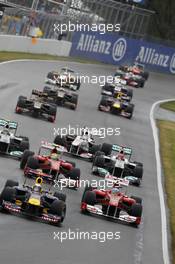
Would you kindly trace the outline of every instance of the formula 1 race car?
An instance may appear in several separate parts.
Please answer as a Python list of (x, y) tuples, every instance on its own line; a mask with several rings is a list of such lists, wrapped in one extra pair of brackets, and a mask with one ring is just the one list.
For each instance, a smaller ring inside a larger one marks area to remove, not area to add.
[(80, 80), (77, 73), (74, 71), (68, 68), (63, 68), (59, 71), (61, 72), (53, 71), (48, 73), (47, 77), (45, 82), (48, 84), (51, 84), (66, 88), (70, 89), (75, 91), (80, 89), (80, 84), (81, 86)]
[(145, 69), (145, 66), (142, 64), (136, 62), (136, 63), (133, 64), (135, 65), (127, 66), (129, 65), (121, 66), (120, 65), (119, 69), (125, 72), (131, 72), (136, 75), (140, 75), (142, 77), (146, 80), (148, 80), (149, 76), (149, 71), (148, 73)]
[(80, 170), (79, 168), (75, 168), (75, 163), (68, 161), (63, 160), (62, 157), (62, 152), (60, 152), (58, 147), (54, 144), (46, 142), (42, 142), (41, 147), (40, 146), (38, 154), (34, 154), (34, 152), (26, 150), (23, 154), (21, 158), (20, 167), (22, 169), (24, 169), (24, 175), (27, 177), (36, 178), (39, 174), (46, 182), (50, 182), (54, 184), (59, 185), (59, 184), (64, 187), (68, 187), (73, 188), (75, 189), (79, 187), (80, 175)]
[(113, 98), (109, 96), (102, 96), (101, 100), (98, 106), (98, 110), (100, 111), (109, 112), (113, 114), (122, 116), (127, 118), (130, 119), (132, 118), (134, 109), (134, 104), (133, 104), (122, 99), (121, 95), (119, 94), (117, 98)]
[(12, 157), (20, 158), (24, 151), (28, 149), (29, 149), (29, 141), (28, 137), (21, 136), (17, 136), (16, 133), (18, 125), (18, 123), (14, 121), (4, 120), (6, 119), (0, 119), (0, 154), (3, 154), (8, 155)]
[(115, 77), (119, 77), (126, 81), (126, 84), (133, 87), (138, 88), (143, 88), (145, 84), (145, 80), (146, 81), (142, 76), (135, 74), (131, 72), (125, 72), (121, 70), (119, 70), (115, 73)]
[(95, 214), (114, 219), (124, 222), (128, 223), (136, 227), (141, 223), (142, 211), (142, 199), (138, 197), (133, 196), (129, 197), (125, 194), (127, 193), (121, 191), (122, 183), (125, 187), (128, 185), (126, 179), (124, 182), (120, 181), (115, 183), (115, 185), (111, 188), (99, 189), (88, 185), (85, 187), (81, 202), (81, 213), (88, 213)]
[(86, 127), (81, 129), (81, 135), (69, 135), (63, 136), (57, 135), (54, 140), (54, 142), (58, 147), (59, 151), (66, 153), (82, 158), (86, 160), (92, 161), (92, 160), (94, 156), (97, 151), (101, 151), (107, 155), (109, 154), (108, 151), (108, 146), (104, 143), (101, 145), (97, 145), (96, 146), (95, 141), (93, 138), (93, 133)]
[(102, 88), (101, 94), (103, 95), (115, 97), (113, 98), (119, 98), (119, 97), (124, 101), (130, 102), (132, 100), (133, 94), (133, 90), (128, 88), (124, 85), (120, 84), (122, 83), (116, 84), (114, 84), (106, 83)]
[(61, 106), (63, 106), (71, 108), (72, 110), (76, 110), (78, 103), (78, 95), (77, 93), (73, 93), (69, 91), (66, 91), (64, 88), (55, 86), (54, 87), (50, 87), (46, 86), (43, 89), (43, 93), (47, 94), (50, 99), (51, 97), (53, 101), (56, 105)]
[(41, 91), (36, 90), (32, 90), (32, 93), (29, 99), (26, 98), (28, 97), (23, 96), (19, 96), (15, 110), (15, 112), (19, 114), (26, 113), (30, 114), (35, 117), (44, 118), (51, 122), (55, 122), (57, 111), (57, 107), (53, 100), (50, 97), (49, 100), (51, 102), (48, 102), (48, 95), (44, 93)]
[(103, 153), (98, 151), (95, 156), (93, 160), (92, 171), (93, 174), (98, 175), (102, 177), (104, 177), (108, 180), (116, 182), (116, 177), (119, 178), (123, 178), (126, 180), (128, 180), (130, 185), (140, 186), (142, 177), (143, 177), (143, 164), (140, 162), (135, 161), (131, 161), (132, 149), (128, 147), (123, 147), (115, 144), (113, 145), (107, 144), (112, 147), (111, 148), (111, 152), (110, 156), (107, 156)]
[(53, 193), (42, 189), (42, 180), (39, 176), (33, 186), (29, 186), (25, 184), (20, 187), (18, 182), (11, 180), (7, 180), (7, 181), (0, 195), (0, 210), (3, 211), (10, 212), (16, 214), (24, 215), (30, 218), (43, 221), (52, 224), (57, 225), (63, 222), (66, 215), (66, 204), (65, 202), (66, 198), (65, 194), (57, 192)]

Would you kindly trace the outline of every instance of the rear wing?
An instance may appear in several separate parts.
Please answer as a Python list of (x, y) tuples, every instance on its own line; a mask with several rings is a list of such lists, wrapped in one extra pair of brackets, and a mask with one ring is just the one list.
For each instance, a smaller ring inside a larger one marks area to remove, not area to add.
[(15, 129), (16, 130), (18, 126), (18, 123), (14, 121), (4, 120), (6, 119), (0, 119), (0, 126), (2, 127), (6, 127), (8, 124), (10, 130), (11, 129)]
[(123, 147), (119, 145), (115, 144), (113, 144), (112, 149), (114, 152), (121, 152), (119, 151), (123, 150), (124, 154), (127, 155), (131, 156), (132, 154), (132, 148), (127, 147)]

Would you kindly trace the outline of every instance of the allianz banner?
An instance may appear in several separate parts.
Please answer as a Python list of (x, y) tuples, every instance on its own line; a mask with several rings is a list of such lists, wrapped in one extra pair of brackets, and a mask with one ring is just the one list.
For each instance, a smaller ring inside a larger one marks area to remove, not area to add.
[(175, 48), (167, 47), (169, 46), (160, 45), (142, 40), (133, 39), (121, 36), (115, 33), (109, 33), (103, 34), (100, 32), (75, 32), (73, 36), (71, 52), (70, 53), (71, 56), (82, 57), (92, 59), (106, 63), (111, 64), (118, 65), (137, 62), (144, 64), (149, 70), (153, 70), (168, 73), (175, 74)]

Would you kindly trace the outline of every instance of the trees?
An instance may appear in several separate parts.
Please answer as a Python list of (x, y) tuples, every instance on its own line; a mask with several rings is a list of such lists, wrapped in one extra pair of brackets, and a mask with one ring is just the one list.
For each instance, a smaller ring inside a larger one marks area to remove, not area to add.
[(175, 10), (175, 1), (173, 0), (150, 0), (149, 7), (149, 9), (151, 9), (155, 11), (156, 12), (154, 16), (153, 14), (153, 19), (151, 25), (150, 23), (149, 33), (154, 36), (157, 37), (167, 40), (175, 40), (175, 18), (174, 14)]

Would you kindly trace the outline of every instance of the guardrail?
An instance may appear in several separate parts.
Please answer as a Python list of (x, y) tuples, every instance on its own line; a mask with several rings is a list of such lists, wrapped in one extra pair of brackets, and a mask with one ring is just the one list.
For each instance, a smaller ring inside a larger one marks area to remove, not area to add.
[(39, 38), (32, 41), (32, 38), (28, 37), (19, 36), (7, 35), (0, 35), (0, 50), (3, 51), (23, 52), (30, 53), (47, 54), (51, 55), (64, 56), (69, 56), (72, 43), (67, 41), (61, 40), (61, 41), (49, 39), (39, 39)]

